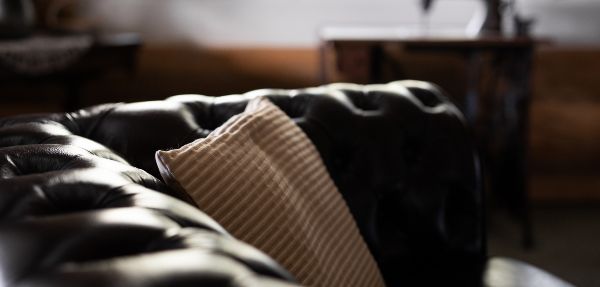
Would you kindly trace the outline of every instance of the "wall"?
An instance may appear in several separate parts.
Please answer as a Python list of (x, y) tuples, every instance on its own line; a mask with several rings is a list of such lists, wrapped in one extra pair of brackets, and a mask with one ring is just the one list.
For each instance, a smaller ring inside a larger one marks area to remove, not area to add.
[[(245, 0), (168, 0), (104, 0), (91, 2), (89, 14), (97, 18), (105, 29), (141, 31), (147, 40), (153, 42), (187, 42), (207, 46), (315, 46), (318, 42), (318, 32), (321, 27), (329, 25), (398, 25), (409, 27), (417, 25), (422, 16), (415, 0)], [(431, 17), (431, 27), (463, 27), (480, 5), (478, 1), (460, 0), (440, 1), (434, 5)]]
[[(321, 27), (331, 25), (370, 25), (401, 26), (409, 29), (417, 27), (422, 19), (417, 0), (216, 0), (87, 0), (87, 14), (95, 18), (104, 30), (125, 30), (142, 32), (147, 41), (163, 43), (181, 42), (207, 46), (279, 46), (296, 47), (315, 46), (318, 42), (318, 32)], [(600, 43), (600, 16), (600, 1), (592, 0), (571, 0), (567, 1), (547, 0), (517, 0), (517, 7), (524, 15), (536, 18), (535, 29), (536, 35), (551, 37), (555, 40), (567, 43)], [(430, 26), (432, 30), (452, 28), (463, 29), (476, 11), (482, 9), (481, 1), (473, 0), (437, 0), (433, 6)]]

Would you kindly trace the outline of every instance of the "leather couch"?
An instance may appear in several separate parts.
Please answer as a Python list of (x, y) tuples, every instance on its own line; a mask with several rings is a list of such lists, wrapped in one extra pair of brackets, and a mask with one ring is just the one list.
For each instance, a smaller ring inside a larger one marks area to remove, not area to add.
[(0, 119), (0, 286), (291, 286), (296, 284), (293, 276), (262, 252), (237, 240), (194, 205), (186, 195), (171, 188), (161, 180), (154, 158), (155, 151), (175, 148), (204, 136), (243, 109), (249, 98), (266, 95), (298, 124), (315, 144), (327, 168), (347, 203), (369, 248), (377, 262), (388, 286), (466, 286), (518, 284), (515, 278), (526, 273), (554, 279), (535, 268), (499, 258), (490, 265), (486, 254), (481, 177), (469, 131), (460, 112), (434, 85), (416, 81), (402, 81), (383, 85), (364, 86), (341, 84), (298, 90), (259, 90), (245, 94), (212, 98), (198, 95), (175, 96), (164, 101), (106, 104), (67, 113), (25, 115)]

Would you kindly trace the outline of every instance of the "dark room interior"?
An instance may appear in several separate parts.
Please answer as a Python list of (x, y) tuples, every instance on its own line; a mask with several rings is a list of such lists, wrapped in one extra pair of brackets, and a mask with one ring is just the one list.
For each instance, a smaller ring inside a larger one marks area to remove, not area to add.
[(600, 2), (595, 0), (314, 0), (292, 1), (270, 0), (0, 0), (0, 286), (600, 286), (600, 107)]

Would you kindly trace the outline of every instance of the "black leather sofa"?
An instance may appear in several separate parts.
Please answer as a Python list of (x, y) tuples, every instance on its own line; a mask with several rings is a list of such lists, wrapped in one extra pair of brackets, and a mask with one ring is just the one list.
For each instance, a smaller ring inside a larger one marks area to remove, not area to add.
[(161, 180), (154, 158), (155, 151), (175, 148), (207, 134), (243, 109), (249, 97), (266, 96), (293, 118), (315, 144), (354, 217), (389, 286), (478, 286), (482, 285), (515, 286), (536, 278), (554, 279), (532, 267), (499, 258), (490, 266), (486, 253), (481, 177), (470, 135), (460, 112), (437, 88), (424, 82), (403, 81), (382, 85), (363, 86), (342, 84), (299, 90), (260, 90), (245, 94), (215, 98), (191, 95), (173, 97), (164, 101), (106, 104), (68, 113), (26, 115), (0, 119), (0, 286), (287, 286), (296, 284), (292, 276), (262, 252), (233, 238), (214, 221), (195, 207), (187, 196), (171, 188)]

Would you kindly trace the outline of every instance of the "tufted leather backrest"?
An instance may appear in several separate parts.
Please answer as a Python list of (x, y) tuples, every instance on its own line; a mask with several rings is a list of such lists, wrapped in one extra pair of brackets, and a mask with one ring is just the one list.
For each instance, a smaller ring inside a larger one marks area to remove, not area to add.
[[(474, 150), (461, 114), (437, 88), (427, 83), (412, 81), (401, 81), (383, 85), (364, 86), (341, 84), (298, 90), (259, 90), (245, 94), (213, 98), (197, 95), (175, 96), (164, 101), (101, 105), (66, 114), (34, 115), (0, 119), (0, 218), (7, 233), (0, 231), (0, 252), (9, 252), (9, 256), (0, 256), (0, 274), (6, 274), (5, 282), (22, 278), (36, 282), (48, 280), (62, 286), (76, 285), (77, 280), (96, 278), (98, 286), (117, 286), (118, 280), (141, 280), (140, 286), (161, 281), (152, 279), (157, 276), (181, 286), (210, 274), (220, 278), (242, 274), (254, 280), (292, 280), (287, 273), (259, 252), (234, 240), (205, 214), (178, 200), (193, 204), (186, 195), (168, 187), (158, 180), (159, 174), (154, 159), (154, 151), (175, 148), (204, 136), (234, 115), (242, 112), (250, 97), (267, 96), (296, 122), (315, 144), (327, 168), (347, 203), (389, 286), (444, 284), (478, 285), (484, 256), (481, 191)], [(135, 264), (141, 264), (141, 274), (154, 274), (143, 280), (133, 275)], [(232, 247), (223, 251), (205, 241), (217, 242)], [(103, 277), (117, 270), (123, 275), (117, 280)], [(207, 264), (201, 256), (212, 256), (216, 265)], [(179, 258), (187, 263), (185, 268), (170, 258)], [(249, 256), (241, 256), (239, 250), (253, 250)], [(31, 256), (49, 257), (36, 262)], [(20, 237), (35, 238), (17, 243)]]
[[(72, 133), (81, 131), (69, 115), (35, 115), (3, 119), (0, 124), (0, 286), (268, 286), (292, 286), (295, 280), (273, 260), (258, 250), (233, 238), (216, 222), (193, 206), (167, 195), (173, 192), (163, 183), (148, 173), (131, 165), (122, 157), (103, 145)], [(78, 114), (78, 124), (93, 124), (95, 118), (86, 119), (83, 111)]]

